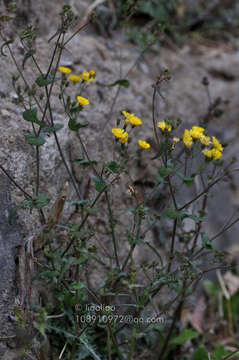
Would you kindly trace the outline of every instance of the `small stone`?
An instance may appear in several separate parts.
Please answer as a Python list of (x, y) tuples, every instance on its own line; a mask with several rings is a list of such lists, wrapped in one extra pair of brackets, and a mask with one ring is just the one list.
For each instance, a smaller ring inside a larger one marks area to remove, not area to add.
[(1, 112), (1, 114), (5, 117), (10, 117), (11, 113), (7, 110), (6, 109), (2, 109)]

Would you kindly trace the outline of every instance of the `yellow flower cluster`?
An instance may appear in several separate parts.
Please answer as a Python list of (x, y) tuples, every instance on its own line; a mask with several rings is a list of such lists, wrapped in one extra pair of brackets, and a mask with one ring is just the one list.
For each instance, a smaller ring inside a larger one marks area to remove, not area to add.
[[(124, 123), (124, 129), (118, 128), (113, 128), (112, 131), (116, 139), (120, 139), (120, 141), (123, 145), (124, 144), (127, 142), (128, 142), (129, 136), (127, 132), (125, 131), (127, 127), (128, 123), (132, 125), (132, 128), (136, 126), (138, 126), (142, 124), (142, 120), (136, 116), (135, 115), (135, 114), (127, 112), (128, 111), (123, 110), (122, 113), (123, 114), (125, 118)], [(151, 147), (150, 144), (145, 141), (141, 140), (138, 140), (138, 143), (141, 149), (147, 149)]]
[(147, 149), (151, 147), (150, 144), (145, 141), (141, 140), (138, 140), (138, 145), (139, 143), (140, 148), (145, 149)]
[(202, 145), (204, 146), (208, 146), (212, 144), (212, 146), (213, 147), (204, 149), (202, 152), (207, 158), (215, 160), (219, 159), (222, 155), (223, 148), (221, 144), (216, 137), (213, 136), (211, 141), (210, 137), (205, 135), (204, 133), (205, 129), (201, 127), (197, 126), (193, 126), (190, 130), (186, 129), (185, 128), (184, 133), (182, 139), (182, 140), (188, 149), (194, 144), (194, 140), (195, 140), (199, 139)]
[(91, 70), (88, 72), (84, 70), (82, 72), (82, 77), (83, 81), (90, 82), (94, 80), (95, 78), (95, 71), (93, 70)]
[(162, 130), (163, 133), (166, 129), (169, 133), (172, 129), (172, 126), (171, 125), (166, 123), (165, 121), (160, 121), (162, 122), (158, 122), (157, 126)]
[(137, 126), (142, 124), (142, 120), (135, 116), (135, 114), (127, 112), (124, 110), (123, 109), (122, 113), (125, 117), (126, 119), (124, 123), (124, 124), (126, 127), (129, 123), (133, 126)]
[(185, 128), (184, 133), (182, 139), (182, 140), (187, 148), (190, 148), (193, 144), (193, 139), (190, 133), (190, 130), (186, 129)]
[[(68, 76), (68, 79), (72, 81), (73, 82), (81, 82), (79, 81), (92, 82), (95, 78), (95, 70), (90, 70), (89, 72), (85, 70), (83, 70), (81, 75), (76, 75), (72, 74)], [(70, 68), (62, 66), (59, 66), (58, 69), (61, 73), (65, 74), (69, 74), (73, 71)]]
[(205, 156), (210, 159), (216, 160), (220, 158), (221, 158), (223, 149), (223, 147), (217, 138), (213, 136), (212, 139), (213, 140), (212, 143), (213, 147), (210, 149), (205, 149), (202, 151)]
[(116, 139), (120, 139), (121, 143), (124, 144), (128, 141), (128, 134), (124, 129), (118, 128), (114, 128), (113, 127), (112, 132), (114, 135)]

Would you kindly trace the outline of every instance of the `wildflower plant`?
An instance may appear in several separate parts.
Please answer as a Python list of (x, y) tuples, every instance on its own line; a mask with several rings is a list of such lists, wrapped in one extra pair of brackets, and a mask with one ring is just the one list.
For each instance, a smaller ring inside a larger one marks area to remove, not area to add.
[[(137, 112), (121, 111), (121, 117), (108, 135), (115, 140), (115, 148), (119, 150), (112, 159), (101, 164), (90, 158), (88, 150), (82, 140), (87, 123), (81, 123), (80, 116), (82, 111), (86, 113), (92, 103), (85, 94), (85, 87), (92, 85), (96, 75), (95, 70), (82, 70), (76, 74), (62, 63), (62, 50), (80, 30), (71, 35), (67, 32), (74, 19), (70, 6), (65, 6), (60, 14), (61, 24), (55, 36), (56, 40), (47, 71), (42, 71), (35, 56), (33, 40), (35, 36), (33, 28), (28, 28), (21, 40), (29, 39), (25, 48), (24, 61), (25, 68), (31, 58), (38, 73), (33, 84), (28, 83), (24, 75), (24, 70), (17, 62), (11, 47), (11, 42), (5, 38), (3, 28), (0, 33), (3, 42), (2, 49), (7, 50), (19, 73), (11, 79), (18, 96), (18, 104), (23, 110), (23, 119), (32, 125), (32, 132), (25, 134), (26, 143), (34, 147), (36, 159), (35, 184), (32, 194), (28, 193), (9, 175), (7, 170), (0, 164), (0, 168), (23, 194), (25, 199), (16, 207), (31, 211), (37, 209), (43, 226), (41, 234), (33, 240), (33, 251), (23, 261), (40, 266), (31, 274), (33, 278), (25, 284), (27, 294), (16, 310), (15, 319), (24, 318), (24, 325), (34, 328), (34, 338), (30, 346), (40, 359), (49, 359), (49, 354), (44, 353), (45, 345), (49, 344), (51, 357), (65, 359), (138, 359), (144, 345), (149, 356), (157, 350), (157, 359), (165, 359), (179, 345), (175, 340), (180, 332), (179, 322), (181, 310), (185, 301), (194, 291), (203, 275), (212, 270), (222, 267), (220, 260), (221, 253), (214, 246), (215, 240), (221, 235), (221, 231), (210, 238), (204, 228), (208, 196), (213, 186), (228, 176), (231, 163), (225, 166), (222, 161), (224, 148), (219, 139), (207, 132), (206, 124), (194, 124), (191, 129), (179, 128), (180, 122), (171, 118), (156, 119), (155, 106), (162, 82), (171, 80), (169, 72), (164, 70), (153, 86), (152, 119), (156, 146), (154, 150), (150, 140), (137, 137), (135, 129), (144, 130), (147, 125)], [(41, 192), (41, 149), (48, 136), (53, 136), (68, 178), (75, 192), (71, 204), (75, 209), (78, 221), (61, 224), (59, 219), (66, 199), (65, 189), (56, 201), (56, 212), (47, 219), (45, 209), (51, 199)], [(74, 159), (83, 170), (88, 171), (94, 185), (90, 192), (80, 193), (75, 174), (70, 168), (56, 133), (65, 125), (56, 123), (54, 116), (53, 88), (56, 89), (67, 121), (69, 131), (74, 132), (82, 147), (83, 158)], [(150, 154), (157, 173), (152, 182), (152, 189), (146, 196), (140, 197), (134, 183), (130, 161), (131, 154), (138, 159)], [(130, 209), (126, 209), (123, 223), (112, 199), (122, 178), (128, 178), (128, 192), (132, 200)], [(105, 247), (97, 236), (97, 224), (92, 220), (98, 214), (106, 214), (108, 221), (104, 235), (110, 239), (111, 247)], [(30, 291), (36, 280), (41, 281), (47, 293), (45, 301), (32, 303)], [(165, 232), (165, 249), (156, 246), (149, 235), (156, 227)], [(140, 263), (134, 262), (137, 247), (150, 250), (151, 260)], [(200, 189), (194, 197), (178, 196), (181, 191), (185, 192), (195, 185), (195, 177), (200, 182)], [(91, 286), (92, 262), (97, 264), (101, 281), (93, 287)], [(150, 208), (151, 200), (162, 194), (167, 194), (160, 207)], [(193, 172), (188, 165), (189, 160), (195, 156), (196, 151), (199, 161)], [(201, 261), (210, 252), (213, 260), (206, 265)], [(29, 267), (21, 265), (22, 276), (29, 276)], [(165, 288), (170, 292), (169, 298), (162, 302)], [(63, 239), (59, 240), (58, 229), (64, 229)], [(187, 218), (194, 223), (189, 230), (186, 225)], [(238, 219), (225, 226), (224, 231), (229, 229)], [(130, 300), (126, 302), (119, 299), (126, 294)], [(185, 341), (198, 335), (190, 333)], [(95, 239), (95, 246), (88, 245), (91, 239)], [(104, 247), (104, 258), (100, 251)], [(115, 312), (118, 304), (120, 312)]]

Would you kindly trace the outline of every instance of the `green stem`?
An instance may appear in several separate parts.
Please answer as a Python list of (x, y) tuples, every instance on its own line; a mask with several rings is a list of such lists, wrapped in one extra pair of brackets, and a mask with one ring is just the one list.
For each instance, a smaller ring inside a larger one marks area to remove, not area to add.
[(174, 252), (175, 240), (176, 235), (177, 223), (178, 219), (175, 219), (174, 222), (172, 238), (170, 252), (169, 258), (169, 262), (167, 272), (169, 273), (171, 269), (172, 264), (174, 256)]
[(176, 326), (176, 322), (180, 315), (182, 307), (184, 302), (184, 298), (186, 289), (186, 281), (184, 281), (183, 289), (180, 302), (179, 303), (175, 311), (174, 312), (173, 318), (169, 331), (165, 340), (161, 351), (159, 355), (158, 360), (162, 360), (168, 345), (169, 341)]
[(78, 29), (67, 39), (63, 45), (64, 47), (71, 41), (73, 37), (77, 35), (77, 33), (78, 33), (82, 30), (89, 25), (90, 22), (88, 22), (86, 23)]
[(157, 84), (155, 84), (154, 87), (154, 89), (152, 101), (152, 116), (153, 122), (154, 134), (157, 142), (158, 148), (158, 152), (160, 148), (160, 142), (156, 126), (155, 109), (155, 104), (157, 89)]
[[(90, 206), (92, 209), (97, 202), (101, 196), (107, 189), (109, 187), (110, 187), (113, 182), (118, 178), (119, 174), (118, 174), (116, 178), (113, 179), (110, 183), (110, 184), (104, 186), (104, 187), (99, 193), (94, 200)], [(80, 231), (86, 222), (90, 214), (89, 211), (85, 216), (81, 223), (80, 224), (77, 229), (77, 231)], [(62, 258), (71, 247), (75, 241), (75, 238), (73, 238), (70, 242), (66, 248), (63, 252), (61, 256)]]
[(113, 242), (115, 256), (115, 260), (116, 260), (117, 267), (120, 267), (118, 256), (117, 249), (117, 242), (114, 229), (114, 225), (113, 214), (107, 191), (105, 193), (108, 210), (109, 216), (109, 221), (111, 229), (111, 234)]
[[(124, 264), (122, 266), (121, 271), (123, 272), (125, 268), (126, 267), (129, 260), (132, 256), (134, 250), (136, 246), (136, 245), (135, 241), (131, 246), (130, 250), (127, 257), (126, 258)], [(141, 217), (139, 217), (138, 222), (136, 237), (136, 240), (138, 240), (139, 236), (141, 223), (142, 221)]]
[[(63, 33), (59, 54), (57, 59), (56, 66), (53, 77), (53, 81), (52, 82), (49, 91), (46, 85), (45, 88), (47, 99), (47, 101), (42, 118), (44, 119), (48, 107), (49, 113), (51, 122), (51, 126), (54, 126), (54, 122), (51, 105), (50, 102), (51, 95), (57, 71), (60, 61), (63, 49), (64, 38), (64, 34)], [(64, 155), (60, 145), (58, 137), (56, 133), (56, 131), (53, 132), (53, 133), (58, 150), (64, 165), (70, 178), (77, 195), (80, 200), (81, 196), (75, 180), (68, 166)], [(56, 51), (61, 34), (60, 34), (57, 40), (57, 41), (53, 54), (48, 70), (47, 75), (47, 77), (49, 73), (56, 53)]]
[(33, 200), (32, 196), (25, 191), (15, 180), (11, 177), (1, 164), (0, 163), (0, 168), (10, 180), (24, 195), (32, 200)]

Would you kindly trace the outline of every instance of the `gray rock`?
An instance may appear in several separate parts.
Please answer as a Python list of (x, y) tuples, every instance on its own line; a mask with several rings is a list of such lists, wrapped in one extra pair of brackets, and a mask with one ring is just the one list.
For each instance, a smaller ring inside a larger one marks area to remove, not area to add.
[(11, 226), (8, 221), (9, 212), (14, 206), (10, 196), (10, 182), (1, 172), (0, 177), (0, 272), (1, 276), (0, 287), (0, 320), (1, 318), (0, 335), (3, 336), (10, 335), (13, 331), (14, 325), (9, 316), (13, 310), (15, 297), (17, 294), (15, 280), (15, 273), (16, 269), (15, 258), (17, 252), (17, 248), (21, 243), (21, 228), (14, 217), (13, 221)]

